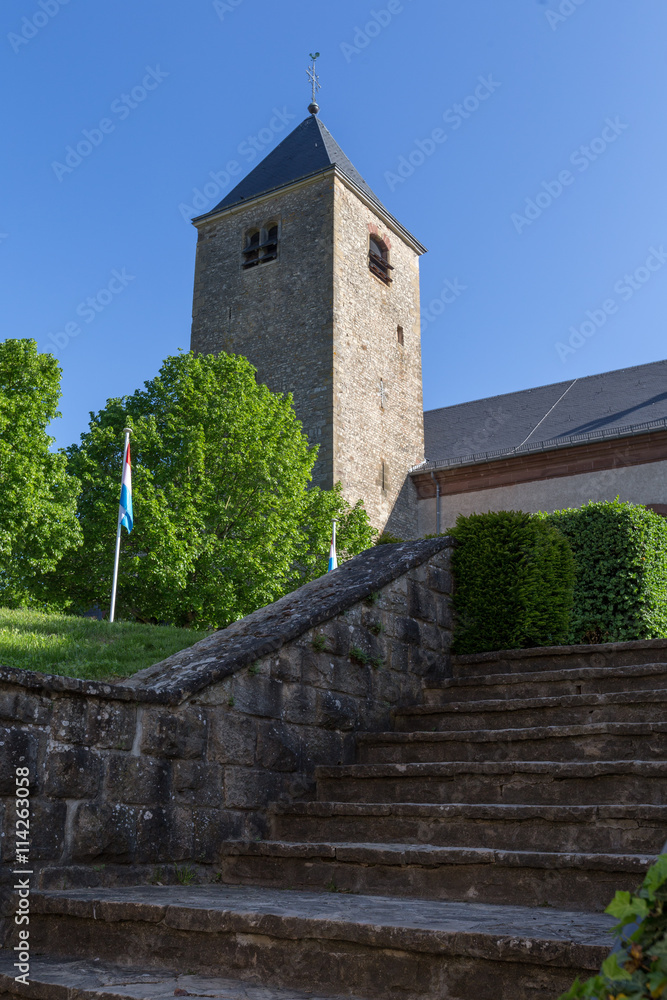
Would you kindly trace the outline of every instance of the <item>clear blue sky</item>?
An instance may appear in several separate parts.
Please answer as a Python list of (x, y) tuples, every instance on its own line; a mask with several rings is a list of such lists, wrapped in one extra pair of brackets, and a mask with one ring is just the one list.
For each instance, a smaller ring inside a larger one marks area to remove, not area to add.
[[(56, 352), (63, 367), (62, 419), (52, 426), (60, 446), (77, 440), (92, 411), (154, 376), (163, 357), (189, 345), (195, 232), (184, 217), (197, 189), (212, 184), (195, 209), (212, 207), (230, 188), (222, 175), (218, 197), (210, 175), (235, 159), (250, 169), (249, 136), (271, 148), (308, 113), (307, 53), (320, 50), (321, 118), (387, 207), (430, 249), (422, 261), (422, 303), (433, 318), (423, 326), (425, 407), (430, 408), (664, 358), (667, 305), (667, 244), (665, 78), (666, 5), (663, 0), (393, 0), (389, 3), (228, 0), (120, 0), (105, 4), (80, 0), (10, 0), (0, 9), (4, 151), (1, 170), (0, 247), (3, 337), (34, 337), (43, 351), (66, 330), (81, 330)], [(90, 155), (65, 162), (66, 148), (90, 141)], [(427, 140), (435, 128), (447, 138), (439, 144)]]

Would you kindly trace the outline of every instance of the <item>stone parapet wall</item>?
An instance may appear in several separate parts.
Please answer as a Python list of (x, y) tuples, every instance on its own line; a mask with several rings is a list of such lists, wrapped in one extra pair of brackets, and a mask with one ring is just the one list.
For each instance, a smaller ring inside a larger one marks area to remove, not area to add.
[(376, 547), (290, 595), (123, 682), (113, 684), (42, 675), (11, 668), (0, 668), (0, 811), (3, 823), (2, 862), (13, 860), (14, 768), (28, 765), (31, 773), (31, 861), (47, 883), (56, 872), (82, 865), (93, 871), (180, 862), (214, 863), (222, 840), (238, 837), (260, 837), (267, 832), (269, 806), (284, 799), (312, 797), (314, 766), (353, 761), (355, 732), (389, 728), (392, 709), (421, 702), (423, 688), (448, 675), (451, 628), (451, 538)]

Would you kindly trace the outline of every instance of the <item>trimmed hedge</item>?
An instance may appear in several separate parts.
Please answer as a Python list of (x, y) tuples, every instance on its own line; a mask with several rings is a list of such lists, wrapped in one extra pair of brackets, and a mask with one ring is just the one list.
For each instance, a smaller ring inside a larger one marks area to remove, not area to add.
[(456, 654), (470, 653), (564, 643), (567, 639), (573, 599), (574, 567), (570, 546), (562, 534), (544, 519), (523, 512), (501, 511), (460, 517), (451, 533), (461, 544), (453, 550), (452, 562), (455, 584), (453, 603), (456, 619), (452, 650)]
[(617, 500), (610, 502), (592, 502), (580, 508), (563, 510), (538, 517), (555, 527), (569, 540), (575, 560), (576, 574), (572, 619), (568, 639), (569, 643), (594, 643), (667, 637), (667, 521), (656, 513), (638, 505)]
[(649, 870), (641, 887), (636, 895), (619, 891), (605, 912), (617, 918), (620, 922), (612, 929), (618, 941), (612, 953), (603, 963), (600, 974), (584, 982), (577, 979), (571, 989), (561, 996), (560, 1000), (652, 1000), (667, 996), (667, 855), (662, 854)]

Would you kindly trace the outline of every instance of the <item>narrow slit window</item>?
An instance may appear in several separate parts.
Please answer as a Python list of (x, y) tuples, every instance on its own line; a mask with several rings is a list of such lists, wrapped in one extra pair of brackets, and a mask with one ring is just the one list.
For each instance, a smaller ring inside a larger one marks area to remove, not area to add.
[(403, 327), (399, 325), (397, 328), (397, 341), (399, 345), (404, 345), (404, 332)]

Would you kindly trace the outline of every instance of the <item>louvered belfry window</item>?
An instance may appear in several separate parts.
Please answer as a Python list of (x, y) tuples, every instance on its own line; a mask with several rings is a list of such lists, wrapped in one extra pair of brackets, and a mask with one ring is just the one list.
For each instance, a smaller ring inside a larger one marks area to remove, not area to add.
[(391, 280), (390, 271), (394, 269), (389, 263), (389, 259), (388, 248), (384, 242), (377, 237), (371, 236), (369, 246), (369, 268), (372, 273), (386, 284), (390, 284)]
[(270, 221), (264, 225), (246, 230), (242, 255), (243, 259), (242, 264), (243, 269), (249, 269), (277, 259), (279, 238), (279, 223), (275, 221)]

